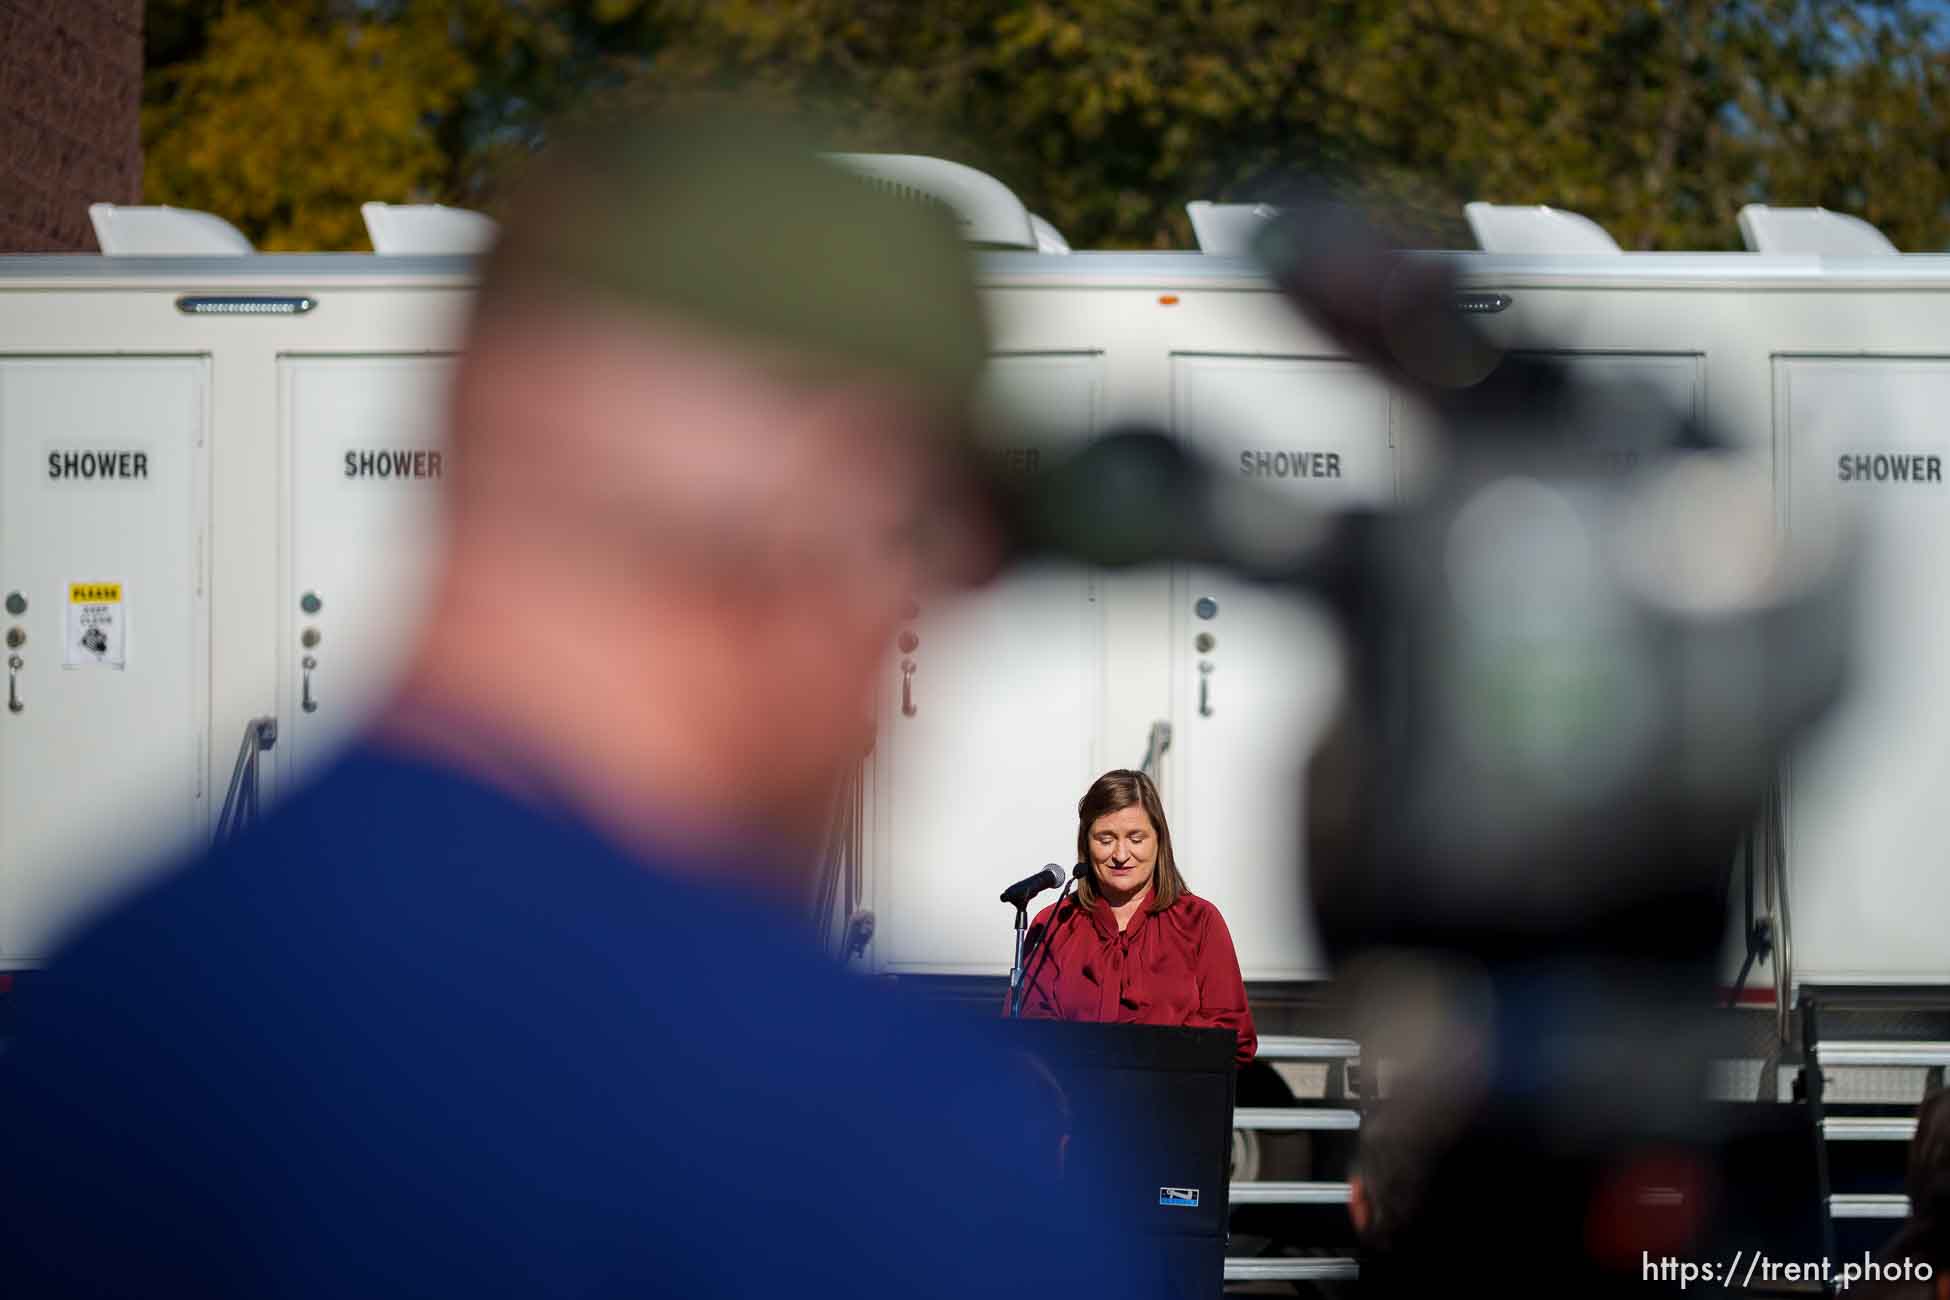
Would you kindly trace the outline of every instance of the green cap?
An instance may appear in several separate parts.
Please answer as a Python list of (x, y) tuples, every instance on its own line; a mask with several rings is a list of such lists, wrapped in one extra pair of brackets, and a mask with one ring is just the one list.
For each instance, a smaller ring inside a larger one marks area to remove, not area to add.
[(880, 371), (959, 403), (967, 397), (987, 356), (986, 328), (974, 286), (972, 258), (949, 211), (934, 201), (899, 195), (822, 158), (798, 136), (762, 119), (694, 113), (608, 124), (550, 144), (538, 156), (486, 262), (482, 299), (517, 298), (524, 286), (591, 299), (699, 325), (835, 369)]

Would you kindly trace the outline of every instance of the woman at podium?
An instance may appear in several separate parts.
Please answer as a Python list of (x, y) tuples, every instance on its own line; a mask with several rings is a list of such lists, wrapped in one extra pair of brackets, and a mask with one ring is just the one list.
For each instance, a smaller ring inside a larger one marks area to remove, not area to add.
[(1021, 1013), (1024, 1017), (1207, 1028), (1232, 1028), (1238, 1037), (1236, 1063), (1242, 1067), (1254, 1058), (1257, 1038), (1230, 932), (1215, 905), (1189, 891), (1175, 861), (1167, 822), (1155, 784), (1140, 771), (1114, 770), (1098, 778), (1078, 803), (1078, 860), (1090, 865), (1072, 896), (1037, 915)]

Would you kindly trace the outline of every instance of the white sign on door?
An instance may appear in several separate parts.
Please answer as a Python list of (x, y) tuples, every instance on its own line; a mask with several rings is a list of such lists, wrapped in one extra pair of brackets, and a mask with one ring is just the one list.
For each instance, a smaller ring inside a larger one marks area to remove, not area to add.
[(117, 582), (70, 583), (64, 663), (65, 668), (106, 667), (120, 670), (126, 668), (126, 643), (128, 622), (121, 583)]

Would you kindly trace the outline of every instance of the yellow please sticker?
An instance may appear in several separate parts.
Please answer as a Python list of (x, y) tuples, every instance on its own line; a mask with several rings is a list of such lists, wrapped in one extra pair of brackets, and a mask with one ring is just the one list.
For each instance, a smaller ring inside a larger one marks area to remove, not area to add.
[(122, 599), (122, 589), (119, 583), (78, 584), (70, 585), (70, 603), (75, 605), (120, 603)]

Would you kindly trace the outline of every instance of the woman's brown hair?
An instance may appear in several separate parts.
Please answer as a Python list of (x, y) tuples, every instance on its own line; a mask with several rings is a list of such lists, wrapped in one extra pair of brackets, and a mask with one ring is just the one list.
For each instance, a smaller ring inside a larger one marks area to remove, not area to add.
[[(1157, 856), (1148, 911), (1161, 911), (1171, 906), (1187, 889), (1176, 864), (1170, 834), (1159, 793), (1151, 779), (1142, 772), (1120, 768), (1100, 775), (1078, 803), (1077, 861), (1087, 864), (1094, 863), (1089, 844), (1090, 829), (1097, 819), (1135, 805), (1141, 805), (1157, 836)], [(1077, 883), (1076, 896), (1085, 908), (1094, 906), (1098, 896), (1093, 868)]]

